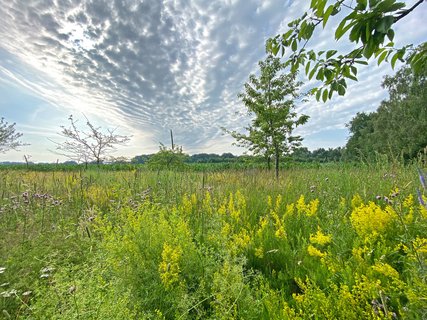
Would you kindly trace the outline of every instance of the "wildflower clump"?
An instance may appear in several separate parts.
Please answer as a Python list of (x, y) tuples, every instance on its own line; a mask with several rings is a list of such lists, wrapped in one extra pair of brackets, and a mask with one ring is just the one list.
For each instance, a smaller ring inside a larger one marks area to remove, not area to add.
[(166, 243), (163, 246), (163, 250), (161, 256), (162, 256), (162, 260), (159, 265), (159, 271), (161, 280), (165, 287), (169, 290), (179, 279), (180, 268), (179, 265), (179, 261), (182, 254), (182, 250), (179, 246), (175, 247), (175, 248)]
[(325, 252), (323, 252), (318, 249), (312, 245), (310, 244), (307, 248), (308, 254), (311, 256), (322, 258), (323, 258), (328, 254)]
[(327, 235), (323, 233), (319, 226), (318, 225), (318, 229), (316, 233), (310, 235), (310, 242), (313, 244), (317, 244), (323, 246), (328, 244), (331, 243), (332, 239), (332, 237), (331, 235)]
[(397, 215), (392, 208), (388, 205), (384, 210), (379, 206), (373, 202), (370, 202), (366, 205), (361, 205), (353, 209), (350, 219), (353, 226), (359, 236), (363, 238), (371, 238), (375, 239), (381, 234), (383, 234), (390, 225), (395, 219)]
[(395, 279), (399, 278), (399, 273), (393, 267), (386, 263), (379, 262), (372, 266), (372, 268), (373, 270), (385, 276)]
[(310, 243), (311, 243), (307, 248), (308, 254), (311, 256), (323, 258), (327, 255), (327, 253), (322, 251), (314, 246), (315, 245), (323, 247), (331, 243), (332, 239), (331, 235), (324, 234), (319, 226), (318, 227), (317, 232), (313, 234), (310, 234), (309, 239)]
[(319, 200), (317, 199), (313, 200), (308, 203), (305, 202), (305, 198), (302, 194), (298, 200), (297, 199), (296, 208), (298, 213), (301, 214), (305, 214), (308, 216), (314, 216), (317, 212), (319, 204)]

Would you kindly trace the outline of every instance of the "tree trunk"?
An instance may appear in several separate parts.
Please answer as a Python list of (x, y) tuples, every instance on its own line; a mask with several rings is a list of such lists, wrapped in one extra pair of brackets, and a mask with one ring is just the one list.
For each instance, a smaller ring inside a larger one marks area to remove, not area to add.
[(265, 157), (267, 158), (267, 165), (269, 172), (271, 169), (271, 157), (269, 156)]
[(278, 181), (279, 177), (279, 159), (280, 155), (278, 149), (279, 148), (276, 148), (275, 153), (275, 168), (276, 178)]

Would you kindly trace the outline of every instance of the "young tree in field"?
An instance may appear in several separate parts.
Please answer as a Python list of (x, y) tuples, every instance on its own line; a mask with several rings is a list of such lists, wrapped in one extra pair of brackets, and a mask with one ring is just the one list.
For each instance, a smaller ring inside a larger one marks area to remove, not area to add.
[(160, 143), (160, 150), (155, 154), (151, 156), (147, 163), (149, 167), (157, 169), (175, 169), (183, 167), (186, 159), (188, 158), (188, 155), (183, 152), (182, 147), (176, 146), (172, 148), (168, 148), (168, 147)]
[(299, 83), (296, 82), (294, 74), (283, 74), (284, 64), (279, 61), (281, 60), (270, 55), (264, 61), (259, 61), (260, 72), (260, 76), (250, 75), (249, 80), (245, 85), (245, 91), (238, 95), (248, 110), (248, 114), (253, 117), (251, 125), (246, 128), (249, 133), (245, 134), (234, 131), (228, 131), (237, 141), (236, 145), (248, 148), (253, 154), (264, 156), (269, 163), (271, 157), (274, 157), (276, 177), (278, 178), (279, 174), (279, 166), (281, 157), (290, 153), (295, 147), (299, 146), (302, 139), (300, 136), (292, 136), (294, 128), (307, 122), (309, 116), (303, 115), (298, 118), (294, 108), (294, 101), (298, 96), (298, 92)]
[(56, 153), (65, 156), (70, 160), (86, 163), (95, 162), (99, 165), (104, 161), (109, 153), (116, 150), (116, 146), (125, 144), (130, 140), (129, 136), (120, 135), (115, 133), (115, 129), (108, 129), (103, 133), (100, 127), (96, 127), (86, 118), (87, 131), (83, 131), (77, 127), (77, 122), (71, 114), (69, 117), (70, 125), (69, 127), (61, 126), (62, 130), (59, 134), (67, 139), (62, 143), (54, 142), (56, 145)]
[(160, 150), (155, 154), (151, 156), (147, 163), (149, 167), (159, 169), (174, 169), (183, 167), (185, 162), (189, 156), (184, 153), (182, 147), (174, 144), (173, 135), (172, 129), (170, 132), (171, 138), (171, 148), (167, 148), (164, 144), (160, 143)]
[(16, 132), (15, 125), (15, 123), (11, 124), (9, 124), (4, 118), (0, 118), (0, 153), (4, 153), (10, 150), (16, 150), (18, 147), (26, 145), (20, 141), (19, 140), (20, 137), (22, 137), (22, 133)]
[[(410, 44), (406, 45), (401, 48), (395, 48), (393, 41), (395, 35), (393, 28), (396, 23), (403, 21), (406, 16), (421, 6), (424, 0), (411, 1), (412, 5), (408, 7), (405, 2), (398, 2), (394, 0), (337, 0), (333, 1), (323, 0), (311, 0), (309, 10), (299, 18), (288, 23), (289, 30), (283, 34), (278, 35), (267, 41), (267, 50), (275, 55), (280, 52), (283, 57), (287, 49), (292, 49), (284, 65), (291, 67), (291, 72), (295, 72), (300, 69), (304, 69), (309, 79), (315, 78), (323, 82), (323, 86), (314, 88), (312, 92), (316, 94), (317, 101), (321, 98), (325, 102), (336, 92), (340, 95), (344, 95), (347, 87), (346, 79), (357, 80), (357, 64), (367, 65), (370, 58), (374, 56), (378, 63), (389, 60), (393, 68), (398, 59), (402, 61), (407, 60), (416, 72), (422, 70), (427, 64), (427, 41), (415, 48)], [(324, 51), (307, 50), (307, 46), (316, 28), (321, 24), (324, 29), (330, 17), (340, 13), (345, 14), (335, 31), (335, 40), (341, 40), (344, 35), (348, 34), (349, 39), (353, 46), (349, 52), (338, 52), (334, 48)], [(425, 22), (420, 20), (420, 24)]]

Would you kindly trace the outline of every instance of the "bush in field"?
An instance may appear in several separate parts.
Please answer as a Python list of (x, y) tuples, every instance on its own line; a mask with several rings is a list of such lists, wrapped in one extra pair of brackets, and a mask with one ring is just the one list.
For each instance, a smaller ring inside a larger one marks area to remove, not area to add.
[(160, 144), (160, 150), (155, 154), (151, 156), (147, 163), (150, 168), (157, 169), (168, 169), (166, 170), (181, 168), (185, 166), (185, 162), (188, 157), (188, 155), (183, 152), (182, 147), (176, 146), (175, 145), (171, 148), (167, 148), (164, 144)]

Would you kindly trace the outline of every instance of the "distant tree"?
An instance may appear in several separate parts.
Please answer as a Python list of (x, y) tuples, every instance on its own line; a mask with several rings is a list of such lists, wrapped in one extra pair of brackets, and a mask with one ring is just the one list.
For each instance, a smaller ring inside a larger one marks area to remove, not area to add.
[(290, 153), (295, 147), (299, 146), (302, 139), (300, 136), (293, 136), (292, 132), (294, 128), (307, 122), (309, 117), (305, 115), (298, 117), (294, 109), (294, 101), (298, 96), (298, 89), (299, 83), (296, 82), (294, 74), (285, 74), (282, 72), (284, 67), (279, 58), (268, 55), (265, 60), (259, 62), (260, 72), (260, 76), (250, 75), (249, 80), (245, 85), (245, 91), (239, 95), (249, 114), (253, 119), (250, 126), (246, 128), (248, 132), (247, 134), (234, 131), (228, 131), (237, 141), (236, 146), (245, 147), (255, 155), (262, 155), (270, 166), (270, 159), (273, 157), (275, 161), (275, 170), (277, 179), (279, 175), (279, 165), (281, 157)]
[(69, 117), (70, 125), (69, 127), (61, 126), (62, 130), (59, 134), (67, 139), (67, 140), (61, 143), (53, 141), (56, 145), (56, 153), (64, 156), (73, 161), (80, 163), (82, 162), (86, 164), (92, 162), (98, 165), (104, 161), (109, 153), (116, 150), (116, 146), (125, 144), (130, 140), (130, 136), (119, 135), (115, 133), (115, 129), (108, 129), (103, 133), (100, 127), (95, 127), (86, 117), (86, 124), (87, 130), (83, 131), (77, 127), (77, 122), (71, 114)]
[(15, 150), (21, 146), (27, 145), (18, 140), (22, 137), (22, 133), (16, 132), (16, 131), (15, 127), (16, 123), (10, 124), (3, 118), (1, 118), (0, 121), (0, 153), (4, 153), (10, 150)]
[(131, 159), (131, 163), (136, 164), (143, 164), (149, 161), (149, 160), (152, 155), (153, 154), (148, 154), (150, 155), (140, 155), (136, 156)]
[(160, 144), (160, 150), (155, 154), (151, 156), (147, 163), (149, 167), (157, 169), (168, 169), (166, 170), (181, 168), (185, 165), (185, 162), (189, 156), (183, 152), (182, 147), (174, 145), (170, 148), (161, 143)]
[(388, 89), (389, 93), (389, 99), (381, 102), (381, 104), (376, 111), (370, 114), (361, 113), (356, 115), (351, 121), (348, 126), (350, 131), (350, 137), (347, 143), (347, 149), (350, 154), (354, 156), (360, 155), (368, 159), (375, 158), (375, 154), (384, 154), (390, 157), (394, 158), (402, 156), (405, 159), (410, 159), (416, 157), (418, 153), (424, 150), (427, 146), (427, 89), (427, 67), (417, 73), (407, 66), (405, 66), (398, 71), (394, 76), (386, 76), (383, 82), (383, 87)]
[(346, 147), (348, 156), (352, 159), (363, 159), (368, 160), (367, 157), (371, 157), (374, 153), (374, 150), (372, 148), (372, 141), (370, 141), (374, 132), (373, 123), (372, 119), (376, 116), (372, 113), (369, 114), (364, 112), (360, 112), (362, 113), (357, 113), (355, 117), (346, 125), (350, 132), (350, 136), (347, 142)]
[[(323, 0), (311, 0), (308, 11), (299, 18), (288, 23), (289, 30), (267, 41), (267, 49), (275, 55), (279, 53), (283, 56), (288, 48), (292, 50), (284, 65), (290, 66), (291, 73), (303, 68), (309, 79), (315, 78), (323, 82), (323, 86), (314, 88), (317, 100), (327, 101), (336, 92), (340, 95), (344, 95), (347, 87), (346, 79), (357, 80), (358, 64), (367, 65), (369, 59), (373, 56), (377, 59), (378, 64), (389, 59), (393, 69), (397, 60), (407, 59), (416, 72), (422, 70), (427, 64), (427, 42), (415, 48), (410, 44), (398, 49), (394, 47), (394, 25), (400, 21), (418, 7), (425, 1), (421, 0), (416, 1), (408, 8), (406, 3), (393, 0), (337, 0), (333, 1)], [(316, 28), (321, 24), (324, 29), (330, 17), (340, 13), (345, 14), (335, 31), (335, 40), (340, 40), (345, 34), (349, 34), (349, 40), (354, 44), (350, 52), (340, 53), (333, 48), (325, 51), (307, 50), (306, 47)]]

